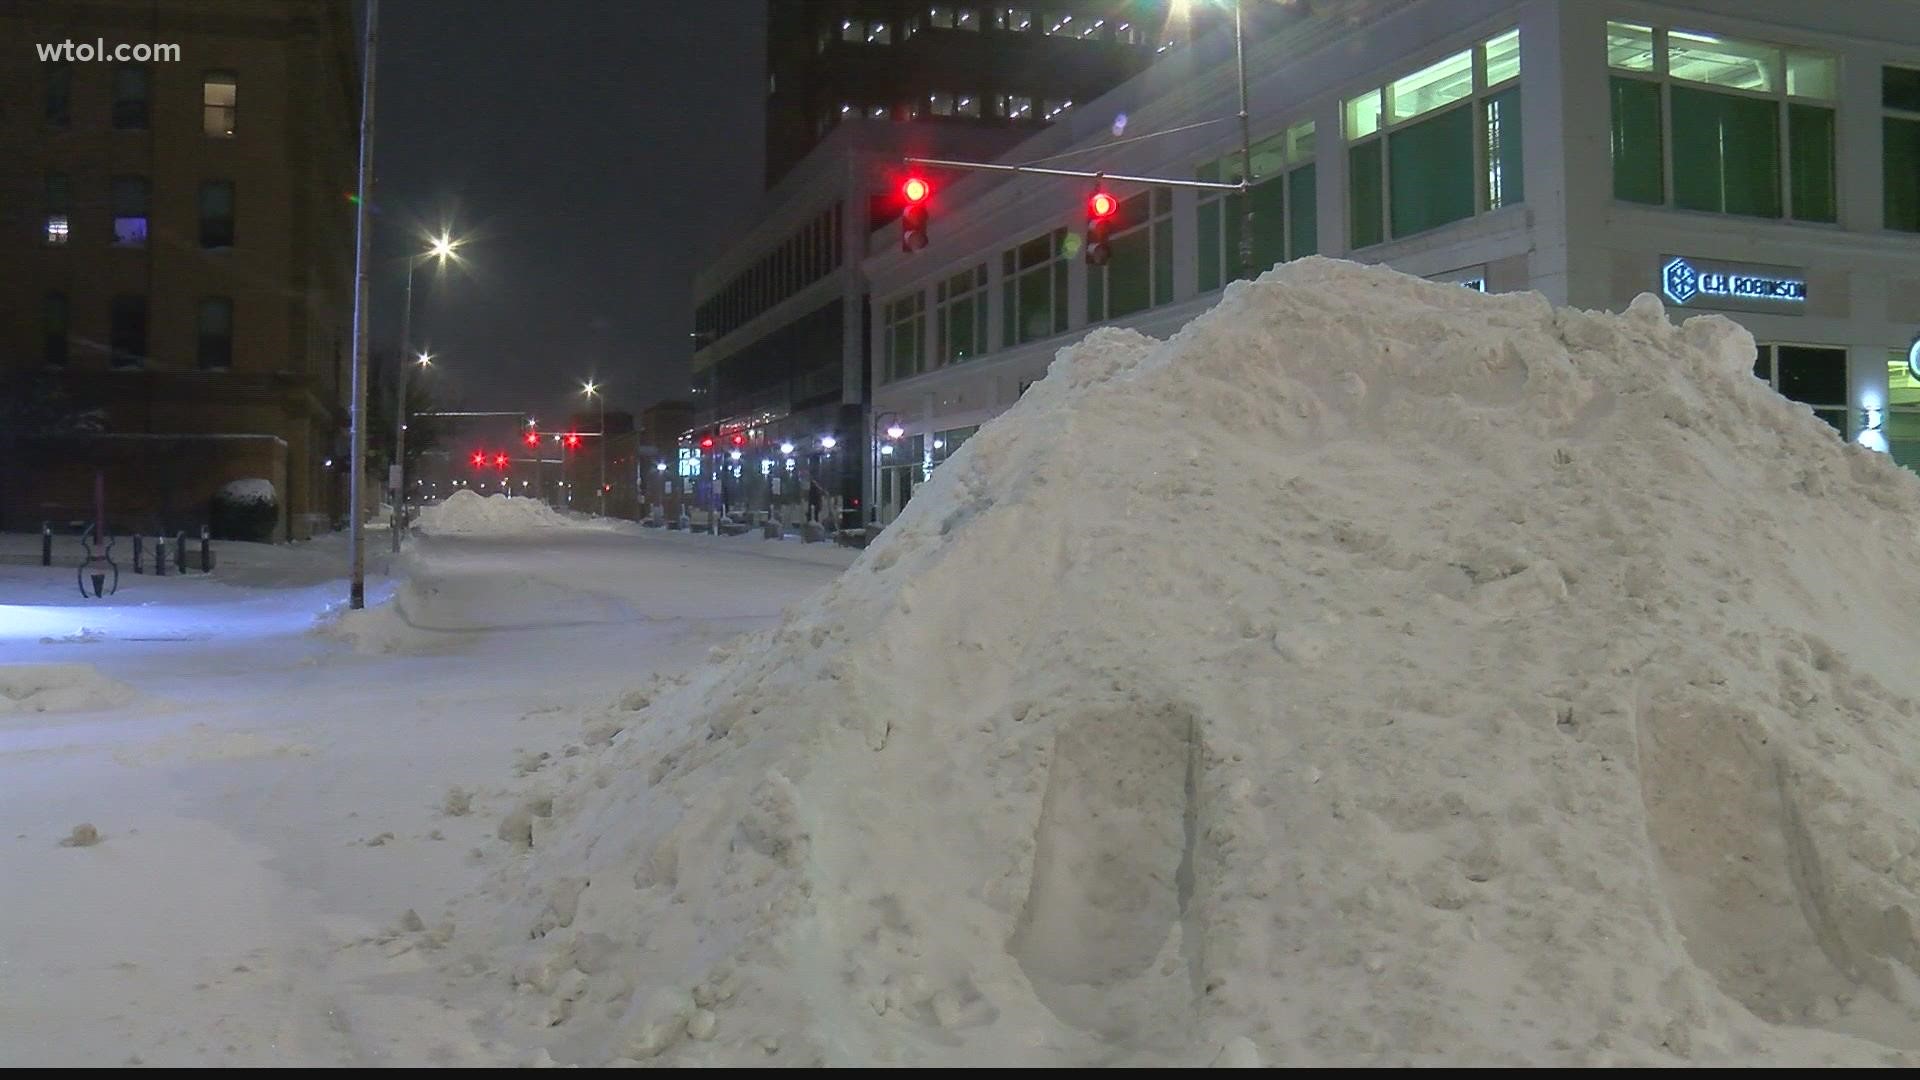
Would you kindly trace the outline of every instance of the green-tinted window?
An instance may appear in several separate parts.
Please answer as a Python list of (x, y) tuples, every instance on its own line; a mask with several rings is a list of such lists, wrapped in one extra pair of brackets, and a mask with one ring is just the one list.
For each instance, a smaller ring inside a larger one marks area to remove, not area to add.
[(1885, 228), (1920, 232), (1920, 120), (1888, 116), (1883, 118)]
[(1262, 273), (1285, 260), (1285, 177), (1277, 177), (1255, 185), (1250, 191), (1253, 214), (1253, 270), (1256, 275)]
[(1780, 141), (1778, 106), (1775, 102), (1676, 86), (1671, 88), (1673, 126), (1674, 202), (1679, 208), (1771, 218), (1781, 218)]
[(1833, 109), (1796, 103), (1788, 105), (1791, 191), (1791, 214), (1795, 219), (1807, 221), (1835, 222), (1837, 218), (1835, 160), (1835, 114)]
[(1069, 327), (1069, 315), (1067, 299), (1068, 291), (1068, 270), (1066, 261), (1063, 259), (1053, 262), (1053, 277), (1054, 281), (1053, 296), (1057, 298), (1053, 306), (1053, 333), (1064, 333)]
[(1111, 293), (1106, 318), (1114, 318), (1145, 309), (1151, 305), (1151, 248), (1149, 234), (1146, 230), (1137, 230), (1116, 237), (1111, 243), (1112, 257), (1106, 269)]
[(1383, 241), (1381, 173), (1382, 142), (1378, 139), (1349, 148), (1349, 202), (1351, 246), (1360, 249)]
[(1474, 214), (1472, 111), (1462, 106), (1390, 133), (1388, 148), (1391, 234), (1395, 237), (1410, 236)]
[(1023, 343), (1051, 335), (1053, 305), (1050, 273), (1044, 267), (1022, 274), (1018, 280), (1018, 341)]
[(883, 363), (883, 382), (911, 377), (924, 369), (925, 343), (924, 298), (922, 294), (914, 293), (887, 304), (885, 308), (887, 330)]
[(1665, 201), (1661, 101), (1661, 91), (1658, 84), (1616, 77), (1611, 80), (1612, 115), (1611, 136), (1614, 194), (1618, 200), (1659, 205)]
[(1920, 69), (1893, 67), (1884, 67), (1882, 71), (1882, 88), (1883, 106), (1889, 109), (1920, 113)]
[(1173, 265), (1172, 261), (1173, 237), (1172, 221), (1170, 216), (1163, 216), (1153, 225), (1154, 241), (1153, 275), (1154, 281), (1154, 303), (1159, 304), (1169, 303), (1173, 298)]
[(1309, 164), (1290, 173), (1288, 177), (1288, 205), (1291, 240), (1290, 258), (1300, 258), (1317, 253), (1317, 194), (1315, 165)]
[(1483, 127), (1486, 152), (1486, 209), (1495, 209), (1523, 202), (1524, 192), (1520, 98), (1520, 88), (1516, 86), (1489, 97), (1483, 104)]
[(1159, 188), (1150, 193), (1143, 192), (1122, 201), (1115, 216), (1116, 230), (1109, 244), (1111, 255), (1105, 267), (1089, 267), (1087, 275), (1088, 322), (1098, 322), (1130, 314), (1172, 300), (1171, 202), (1169, 189)]
[(1198, 288), (1203, 293), (1221, 287), (1221, 202), (1218, 198), (1201, 201), (1196, 208), (1198, 270)]

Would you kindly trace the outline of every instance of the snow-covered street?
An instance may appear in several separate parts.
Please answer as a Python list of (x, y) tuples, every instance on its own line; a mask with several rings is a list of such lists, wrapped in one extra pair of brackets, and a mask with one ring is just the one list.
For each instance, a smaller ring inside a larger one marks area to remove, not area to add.
[[(0, 912), (0, 1064), (418, 1064), (509, 1060), (463, 1020), (479, 1006), (446, 995), (385, 940), (410, 909), (433, 927), (488, 868), (475, 849), (492, 836), (503, 811), (492, 794), (513, 776), (517, 755), (536, 756), (578, 734), (581, 702), (600, 707), (652, 673), (676, 671), (736, 633), (769, 625), (782, 608), (828, 582), (854, 553), (818, 546), (581, 527), (512, 535), (421, 537), (396, 575), (370, 583), (370, 610), (334, 624), (345, 589), (339, 538), (291, 549), (224, 544), (214, 577), (122, 576), (120, 593), (103, 603), (80, 600), (69, 569), (0, 566)], [(99, 832), (95, 845), (65, 843), (83, 822)], [(374, 532), (369, 544), (382, 568), (387, 536)]]

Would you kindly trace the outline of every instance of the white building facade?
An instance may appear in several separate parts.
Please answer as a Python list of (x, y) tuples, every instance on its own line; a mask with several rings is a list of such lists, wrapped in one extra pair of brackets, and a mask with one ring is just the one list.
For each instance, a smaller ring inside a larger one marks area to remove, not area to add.
[[(1409, 273), (1499, 291), (1536, 290), (1557, 304), (1621, 311), (1639, 292), (1657, 293), (1675, 313), (1720, 312), (1744, 324), (1762, 345), (1755, 372), (1854, 439), (1920, 468), (1920, 384), (1908, 361), (1920, 322), (1920, 5), (1908, 0), (1808, 4), (1798, 0), (1354, 0), (1317, 6), (1274, 34), (1248, 42), (1256, 270), (1312, 254), (1386, 263)], [(1090, 183), (1069, 179), (930, 171), (936, 187), (928, 248), (902, 253), (896, 227), (871, 236), (861, 266), (871, 289), (872, 438), (867, 448), (874, 516), (890, 521), (920, 479), (1042, 375), (1055, 353), (1097, 325), (1121, 324), (1164, 337), (1213, 303), (1238, 270), (1241, 198), (1190, 189), (1112, 183), (1123, 204), (1107, 266), (1091, 268), (1078, 252)], [(1153, 68), (1002, 158), (1113, 173), (1238, 181), (1240, 162), (1232, 40), (1216, 36), (1172, 52)]]

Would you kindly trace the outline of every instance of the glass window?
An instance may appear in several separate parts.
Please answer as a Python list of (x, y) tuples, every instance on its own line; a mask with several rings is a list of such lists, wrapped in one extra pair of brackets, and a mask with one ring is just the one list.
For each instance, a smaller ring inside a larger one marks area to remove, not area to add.
[(43, 343), (42, 360), (47, 366), (62, 367), (69, 361), (70, 311), (68, 297), (61, 292), (47, 292), (43, 300)]
[(1485, 208), (1491, 210), (1524, 202), (1524, 179), (1521, 155), (1521, 128), (1520, 87), (1514, 86), (1485, 99), (1483, 106), (1483, 134), (1486, 151)]
[(1035, 238), (1003, 253), (1003, 344), (1008, 346), (1044, 338), (1067, 329), (1065, 241), (1068, 233), (1062, 228)]
[(1781, 63), (1781, 49), (1760, 43), (1740, 41), (1680, 30), (1668, 31), (1668, 72), (1676, 79), (1733, 88), (1767, 92), (1775, 91)]
[(232, 367), (232, 302), (226, 298), (208, 298), (201, 302), (198, 314), (198, 366), (203, 370), (222, 370)]
[(1381, 125), (1381, 112), (1382, 92), (1376, 89), (1346, 102), (1346, 132), (1348, 140), (1355, 140), (1377, 132)]
[(850, 43), (859, 43), (864, 40), (864, 24), (862, 20), (852, 19), (842, 19), (840, 27), (841, 40)]
[(44, 118), (49, 125), (59, 128), (64, 128), (70, 125), (70, 104), (72, 67), (70, 63), (61, 62), (43, 65), (46, 72), (46, 85), (44, 107)]
[(1379, 139), (1351, 147), (1349, 151), (1349, 182), (1350, 244), (1357, 249), (1380, 243), (1383, 238), (1382, 143)]
[(206, 181), (201, 185), (199, 205), (200, 217), (200, 243), (203, 248), (225, 248), (234, 246), (235, 237), (234, 186), (231, 181)]
[(1779, 112), (1774, 101), (1674, 86), (1671, 91), (1673, 132), (1674, 204), (1678, 208), (1770, 218), (1782, 217)]
[(1019, 7), (996, 8), (996, 28), (1013, 32), (1026, 32), (1031, 30), (1033, 25), (1032, 13), (1027, 9)]
[(213, 72), (206, 75), (203, 84), (203, 132), (207, 137), (229, 138), (235, 135), (237, 96), (237, 79), (231, 72)]
[(1661, 105), (1661, 87), (1656, 83), (1613, 77), (1610, 86), (1612, 101), (1611, 141), (1614, 195), (1619, 200), (1656, 205), (1665, 203)]
[(134, 246), (144, 245), (147, 239), (150, 192), (149, 181), (143, 177), (122, 176), (113, 178), (111, 188), (114, 244)]
[(969, 7), (956, 8), (954, 19), (955, 28), (970, 31), (978, 31), (981, 27), (981, 19), (976, 9)]
[(70, 216), (72, 212), (72, 193), (70, 177), (60, 173), (49, 173), (46, 179), (45, 200), (45, 217), (43, 235), (45, 243), (56, 246), (66, 244), (70, 237)]
[(1315, 166), (1310, 163), (1292, 171), (1287, 177), (1288, 231), (1288, 259), (1303, 258), (1317, 253), (1317, 180)]
[(886, 306), (887, 332), (885, 342), (883, 381), (888, 382), (911, 377), (923, 371), (925, 352), (924, 294), (917, 292), (898, 298)]
[(1122, 200), (1115, 215), (1109, 261), (1105, 266), (1087, 268), (1088, 321), (1093, 323), (1117, 318), (1171, 301), (1172, 244), (1170, 230), (1170, 191), (1159, 188), (1138, 193)]
[(1073, 107), (1074, 103), (1071, 99), (1060, 101), (1043, 102), (1045, 109), (1044, 115), (1046, 120), (1052, 121)]
[(1786, 74), (1787, 92), (1790, 96), (1814, 98), (1824, 100), (1835, 100), (1838, 92), (1838, 60), (1832, 54), (1803, 49), (1787, 49), (1786, 54)]
[(892, 39), (889, 24), (884, 20), (875, 19), (868, 22), (864, 41), (868, 44), (890, 44)]
[(1454, 109), (1388, 134), (1389, 188), (1389, 214), (1392, 237), (1410, 236), (1474, 214), (1474, 186), (1472, 114), (1467, 108)]
[(954, 111), (956, 115), (976, 118), (981, 116), (981, 102), (978, 95), (968, 94), (959, 94), (954, 98)]
[(116, 368), (137, 367), (145, 362), (147, 355), (147, 300), (144, 295), (122, 295), (112, 297), (110, 313), (110, 333), (111, 363)]
[(934, 5), (928, 9), (929, 25), (935, 28), (950, 29), (954, 27), (953, 8), (942, 5)]
[(1390, 86), (1391, 122), (1397, 122), (1409, 119), (1471, 95), (1473, 90), (1472, 57), (1471, 52), (1462, 52), (1393, 82)]
[(1654, 70), (1654, 35), (1651, 27), (1617, 22), (1607, 22), (1607, 50), (1609, 67), (1650, 72)]
[(1489, 40), (1483, 45), (1485, 60), (1487, 86), (1496, 86), (1520, 74), (1520, 63), (1519, 32), (1516, 28)]
[(937, 332), (935, 362), (941, 364), (961, 363), (974, 358), (987, 350), (987, 268), (983, 265), (964, 271), (940, 283), (935, 320)]
[(1073, 18), (1072, 14), (1053, 12), (1043, 13), (1042, 20), (1043, 32), (1049, 35), (1062, 35), (1071, 33), (1071, 23)]
[[(1776, 367), (1776, 387), (1783, 396), (1812, 406), (1845, 409), (1847, 400), (1847, 353), (1846, 349), (1808, 346), (1780, 345), (1774, 347)], [(1844, 411), (1839, 423), (1844, 431)]]
[(1003, 95), (1002, 114), (1010, 119), (1031, 119), (1033, 115), (1033, 102), (1031, 97), (1022, 95)]
[(115, 129), (146, 129), (149, 123), (150, 72), (144, 65), (118, 65), (114, 70), (113, 83), (112, 121)]
[(1920, 119), (1908, 119), (1890, 115), (1883, 117), (1883, 139), (1884, 223), (1887, 229), (1920, 232)]
[(1920, 113), (1920, 70), (1889, 66), (1882, 69), (1882, 95), (1884, 108), (1906, 112)]
[(944, 92), (935, 92), (930, 94), (930, 110), (933, 115), (944, 116), (950, 116), (954, 114), (954, 99), (952, 94)]
[(1798, 220), (1828, 222), (1837, 222), (1835, 115), (1834, 109), (1797, 103), (1788, 105), (1789, 147), (1789, 170), (1791, 186), (1791, 216)]

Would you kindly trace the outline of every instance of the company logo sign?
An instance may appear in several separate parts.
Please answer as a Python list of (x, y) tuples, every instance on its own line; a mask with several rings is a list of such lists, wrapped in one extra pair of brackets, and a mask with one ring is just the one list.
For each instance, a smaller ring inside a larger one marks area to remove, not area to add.
[(1726, 307), (1755, 307), (1762, 310), (1804, 304), (1808, 298), (1805, 278), (1788, 270), (1715, 263), (1674, 256), (1663, 264), (1660, 276), (1661, 290), (1672, 303), (1683, 306), (1698, 303), (1703, 306)]

